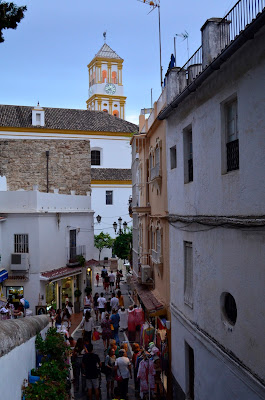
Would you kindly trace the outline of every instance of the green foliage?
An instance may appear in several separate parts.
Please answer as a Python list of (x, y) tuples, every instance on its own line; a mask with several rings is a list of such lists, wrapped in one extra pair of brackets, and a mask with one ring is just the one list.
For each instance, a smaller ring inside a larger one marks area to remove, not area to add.
[(113, 251), (116, 256), (124, 260), (131, 260), (132, 239), (132, 232), (131, 230), (127, 233), (122, 233), (118, 236), (117, 237), (114, 242)]
[(67, 385), (67, 378), (69, 374), (68, 367), (66, 363), (68, 348), (65, 344), (63, 336), (59, 333), (57, 333), (55, 328), (50, 328), (47, 333), (45, 340), (43, 340), (40, 334), (37, 335), (36, 340), (36, 347), (43, 356), (42, 364), (37, 371), (32, 370), (32, 374), (40, 376), (40, 380), (33, 384), (29, 384), (24, 390), (24, 395), (26, 400), (31, 400), (35, 399), (44, 400), (50, 399), (55, 400), (68, 400)]
[(63, 336), (59, 333), (56, 332), (56, 328), (50, 328), (47, 332), (46, 338), (47, 339), (43, 340), (40, 334), (37, 334), (35, 344), (41, 355), (43, 355), (43, 362), (51, 359), (57, 361), (59, 365), (63, 367), (65, 363), (67, 356), (67, 352), (68, 348), (65, 344)]
[(18, 7), (12, 2), (3, 2), (0, 0), (0, 43), (5, 41), (4, 40), (2, 30), (7, 29), (16, 29), (18, 24), (24, 17), (24, 13), (27, 9), (27, 7), (25, 6)]
[(74, 296), (78, 298), (80, 297), (82, 293), (80, 289), (76, 289), (74, 292)]
[(108, 233), (106, 235), (104, 232), (100, 232), (98, 235), (94, 235), (94, 245), (99, 251), (99, 261), (100, 259), (100, 255), (103, 248), (112, 248), (114, 240), (111, 237)]
[(83, 255), (79, 255), (78, 254), (77, 259), (79, 263), (82, 267), (85, 266), (86, 261), (84, 256)]

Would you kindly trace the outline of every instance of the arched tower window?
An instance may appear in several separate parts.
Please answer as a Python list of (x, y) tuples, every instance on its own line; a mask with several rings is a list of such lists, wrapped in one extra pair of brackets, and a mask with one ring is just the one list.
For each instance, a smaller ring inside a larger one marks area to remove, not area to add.
[(91, 165), (101, 165), (101, 157), (100, 150), (92, 150), (91, 153)]
[(102, 111), (108, 113), (108, 110), (107, 109), (103, 109)]
[(114, 110), (113, 113), (113, 114), (115, 117), (119, 117), (119, 113), (118, 110)]
[(116, 71), (113, 71), (112, 74), (112, 83), (116, 84), (117, 82), (117, 75)]
[(103, 84), (105, 82), (107, 82), (107, 71), (106, 70), (102, 70), (102, 80)]

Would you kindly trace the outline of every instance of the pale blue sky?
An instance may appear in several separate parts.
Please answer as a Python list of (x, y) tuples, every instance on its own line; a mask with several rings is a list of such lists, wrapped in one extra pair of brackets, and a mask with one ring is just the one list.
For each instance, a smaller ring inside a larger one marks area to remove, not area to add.
[[(127, 97), (126, 112), (126, 119), (138, 123), (138, 118), (141, 107), (150, 107), (150, 91), (153, 87), (153, 102), (160, 96), (158, 24), (158, 14), (156, 9), (148, 15), (151, 7), (136, 0), (78, 0), (74, 1), (66, 0), (14, 0), (17, 5), (27, 5), (28, 11), (16, 30), (4, 30), (5, 43), (0, 44), (0, 65), (1, 79), (0, 104), (35, 105), (38, 100), (43, 107), (76, 108), (85, 109), (88, 96), (88, 78), (87, 65), (103, 44), (103, 32), (107, 29), (107, 44), (124, 59), (123, 76), (124, 91)], [(166, 73), (171, 53), (173, 53), (173, 38), (176, 33), (189, 32), (190, 55), (200, 46), (201, 36), (200, 28), (209, 17), (222, 17), (235, 4), (235, 0), (190, 0), (185, 2), (176, 0), (161, 0), (162, 64), (164, 73)], [(180, 67), (188, 60), (186, 43), (177, 37), (177, 63)]]

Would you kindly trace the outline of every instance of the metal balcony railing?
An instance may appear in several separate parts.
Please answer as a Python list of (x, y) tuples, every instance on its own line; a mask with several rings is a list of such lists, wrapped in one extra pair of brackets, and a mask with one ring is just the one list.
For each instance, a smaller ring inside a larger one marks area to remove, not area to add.
[(202, 46), (200, 46), (196, 51), (182, 67), (179, 72), (184, 71), (186, 71), (186, 77), (189, 82), (190, 83), (202, 70)]
[[(258, 14), (262, 12), (265, 6), (265, 0), (239, 0), (233, 7), (224, 17), (220, 23), (221, 27), (221, 49), (223, 49), (231, 43), (246, 27), (249, 24), (256, 18)], [(229, 23), (229, 32), (227, 32), (227, 27)]]
[(228, 142), (226, 146), (227, 146), (227, 171), (231, 171), (239, 169), (239, 143), (238, 139), (231, 142)]
[(151, 171), (150, 176), (151, 180), (152, 180), (160, 176), (160, 164), (156, 164), (153, 168), (152, 166), (150, 173)]
[(86, 255), (86, 246), (84, 245), (79, 245), (81, 246), (70, 247), (67, 249), (68, 259), (69, 260), (73, 260), (71, 261), (77, 260), (77, 257), (82, 255), (83, 256), (85, 257)]

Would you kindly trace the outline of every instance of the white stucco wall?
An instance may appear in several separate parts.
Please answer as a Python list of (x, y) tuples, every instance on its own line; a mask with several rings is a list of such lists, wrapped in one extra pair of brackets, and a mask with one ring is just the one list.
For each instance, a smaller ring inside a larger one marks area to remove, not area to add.
[(109, 137), (111, 138), (99, 139), (90, 139), (91, 150), (98, 147), (103, 149), (102, 152), (102, 164), (99, 166), (92, 165), (91, 168), (130, 168), (131, 164), (131, 150), (129, 140), (129, 138), (115, 138)]
[[(129, 198), (132, 193), (131, 185), (92, 185), (92, 208), (94, 211), (94, 216), (100, 215), (102, 217), (100, 225), (95, 221), (94, 229), (96, 234), (98, 234), (102, 231), (105, 233), (109, 233), (115, 239), (115, 235), (113, 227), (113, 222), (116, 221), (118, 225), (118, 218), (121, 217), (123, 221), (121, 222), (127, 221), (128, 227), (132, 225), (130, 217), (128, 213), (128, 202)], [(113, 205), (106, 205), (106, 190), (113, 190)], [(103, 250), (101, 256), (102, 259), (104, 256), (111, 257), (111, 250)], [(94, 257), (96, 259), (98, 259), (98, 250), (95, 250)]]
[[(9, 205), (5, 203), (7, 211), (7, 216), (6, 221), (2, 222), (2, 247), (4, 250), (2, 253), (2, 267), (7, 269), (12, 274), (10, 270), (11, 260), (11, 254), (14, 253), (14, 234), (22, 234), (24, 233), (29, 235), (29, 262), (30, 264), (28, 281), (11, 281), (5, 282), (5, 286), (24, 286), (24, 295), (30, 303), (30, 308), (34, 311), (39, 299), (39, 294), (45, 296), (45, 282), (39, 279), (40, 273), (66, 266), (67, 262), (69, 261), (68, 257), (70, 234), (70, 229), (76, 229), (76, 246), (86, 246), (86, 260), (93, 258), (94, 248), (94, 229), (93, 212), (90, 208), (90, 196), (55, 195), (51, 194), (39, 193), (41, 199), (45, 194), (49, 201), (40, 204), (45, 206), (47, 211), (43, 211), (41, 206), (41, 212), (35, 212), (30, 201), (32, 194), (35, 196), (36, 192), (6, 192), (4, 195), (8, 194), (8, 198), (12, 200)], [(79, 203), (83, 206), (82, 211), (77, 210)], [(12, 207), (17, 211), (11, 214)], [(29, 200), (21, 202), (21, 198)], [(25, 273), (21, 271), (21, 276)], [(0, 191), (0, 200), (2, 195)], [(54, 197), (55, 201), (51, 201)]]
[[(21, 400), (22, 388), (23, 383), (24, 379), (28, 379), (28, 375), (32, 368), (36, 368), (36, 354), (35, 343), (36, 335), (24, 343), (16, 347), (8, 353), (1, 357), (0, 358), (1, 384), (0, 393), (1, 399)], [(43, 337), (46, 334), (48, 326), (40, 332)]]
[[(244, 400), (265, 398), (264, 376), (263, 354), (265, 345), (264, 334), (265, 326), (264, 301), (264, 251), (265, 237), (263, 229), (253, 228), (216, 227), (178, 222), (170, 224), (170, 260), (171, 282), (172, 324), (172, 372), (183, 391), (187, 394), (187, 361), (185, 361), (185, 341), (193, 348), (195, 363), (195, 396), (197, 400), (223, 399), (230, 398)], [(167, 121), (167, 144), (168, 200), (169, 214), (185, 216), (243, 216), (262, 217), (265, 213), (265, 188), (264, 184), (265, 144), (264, 138), (265, 124), (264, 104), (265, 97), (262, 83), (265, 79), (264, 29), (256, 35), (255, 40), (248, 42), (202, 85), (173, 111)], [(222, 107), (225, 101), (236, 95), (238, 105), (239, 169), (225, 174), (223, 163), (225, 149)], [(184, 241), (192, 242), (193, 254), (193, 309), (184, 303)], [(192, 126), (193, 152), (193, 182), (184, 183), (184, 153), (183, 132), (188, 126)], [(235, 298), (237, 309), (237, 321), (233, 327), (223, 316), (221, 298), (222, 292), (228, 292)], [(177, 145), (177, 168), (170, 170), (170, 147)], [(207, 337), (207, 348), (202, 338), (202, 331)], [(238, 358), (238, 363), (232, 360)]]

